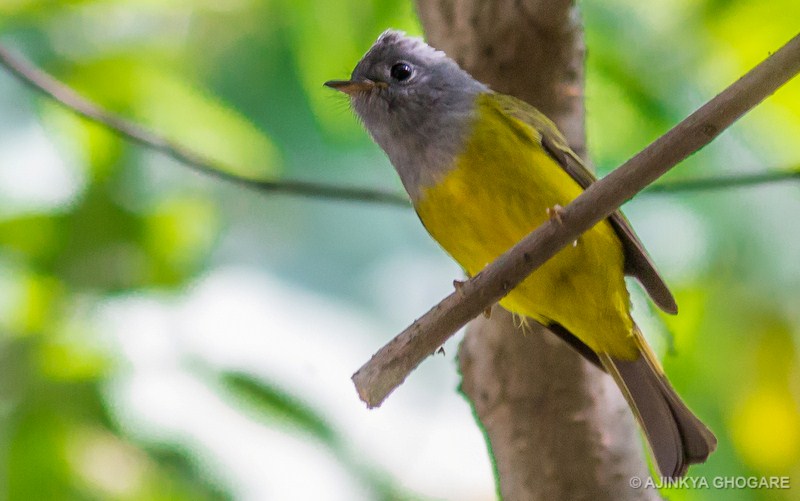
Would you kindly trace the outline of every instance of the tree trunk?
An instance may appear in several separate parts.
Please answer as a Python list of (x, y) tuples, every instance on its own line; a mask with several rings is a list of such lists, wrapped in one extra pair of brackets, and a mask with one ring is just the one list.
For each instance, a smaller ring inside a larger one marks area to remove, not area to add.
[[(505, 500), (660, 500), (656, 490), (635, 490), (629, 484), (632, 477), (646, 478), (648, 472), (635, 422), (621, 393), (610, 378), (571, 350), (566, 344), (545, 329), (532, 322), (530, 332), (522, 333), (508, 312), (495, 305), (491, 319), (480, 318), (471, 323), (459, 353), (462, 387), (485, 431), (495, 463), (499, 491)], [(539, 108), (559, 126), (576, 152), (585, 157), (584, 108), (583, 104), (584, 48), (577, 7), (568, 0), (417, 0), (417, 9), (429, 42), (456, 59), (467, 71), (499, 92), (515, 95)]]

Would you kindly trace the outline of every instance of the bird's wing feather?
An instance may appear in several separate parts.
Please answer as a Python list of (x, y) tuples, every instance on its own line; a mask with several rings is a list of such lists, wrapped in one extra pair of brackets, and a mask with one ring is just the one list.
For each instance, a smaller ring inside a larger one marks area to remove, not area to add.
[[(505, 113), (535, 129), (545, 150), (584, 190), (597, 180), (586, 167), (580, 158), (569, 147), (566, 140), (558, 130), (554, 123), (531, 105), (510, 96), (495, 94), (499, 104)], [(672, 314), (677, 313), (677, 305), (673, 296), (641, 242), (636, 235), (626, 217), (618, 210), (608, 217), (623, 246), (625, 258), (625, 273), (638, 279), (654, 302), (664, 311)]]

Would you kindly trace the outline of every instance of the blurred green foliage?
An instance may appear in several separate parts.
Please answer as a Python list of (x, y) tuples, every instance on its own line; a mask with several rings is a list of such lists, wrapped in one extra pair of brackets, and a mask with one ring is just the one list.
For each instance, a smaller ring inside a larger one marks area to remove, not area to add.
[[(106, 298), (127, 294), (179, 294), (210, 269), (228, 263), (246, 263), (323, 294), (370, 305), (370, 298), (352, 272), (379, 263), (389, 249), (428, 245), (408, 210), (259, 195), (206, 178), (64, 111), (0, 74), (0, 499), (223, 499), (235, 497), (238, 489), (207, 474), (192, 450), (142, 439), (113, 417), (108, 396), (121, 362), (101, 341), (90, 312)], [(343, 76), (382, 30), (389, 26), (419, 33), (411, 3), (382, 0), (204, 2), (0, 0), (0, 40), (93, 100), (221, 163), (233, 172), (249, 176), (298, 178), (400, 189), (389, 168), (339, 98), (321, 88), (322, 81)], [(662, 320), (674, 338), (674, 351), (664, 360), (675, 386), (717, 433), (721, 444), (709, 463), (692, 469), (691, 476), (790, 476), (792, 490), (673, 490), (665, 494), (672, 500), (742, 500), (795, 499), (800, 485), (800, 266), (796, 257), (800, 242), (800, 193), (794, 184), (638, 199), (627, 210), (674, 286), (682, 313)], [(587, 100), (590, 153), (601, 174), (619, 164), (795, 34), (800, 7), (797, 1), (720, 0), (653, 2), (582, 1), (589, 50)], [(796, 79), (709, 147), (669, 174), (674, 179), (712, 174), (795, 168), (800, 164), (800, 82)], [(319, 410), (307, 404), (302, 392), (247, 373), (211, 373), (197, 371), (270, 427), (288, 423), (328, 449), (379, 499), (410, 498), (401, 481), (357, 461)], [(63, 172), (57, 176), (40, 166), (55, 159)]]

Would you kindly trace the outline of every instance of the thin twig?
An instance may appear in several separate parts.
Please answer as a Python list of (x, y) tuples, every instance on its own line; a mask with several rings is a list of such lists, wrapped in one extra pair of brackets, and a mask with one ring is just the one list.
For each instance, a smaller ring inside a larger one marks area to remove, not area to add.
[(146, 147), (160, 152), (205, 174), (250, 188), (266, 192), (281, 193), (313, 197), (365, 202), (374, 202), (409, 207), (409, 202), (405, 197), (398, 194), (373, 189), (330, 185), (321, 183), (290, 180), (265, 180), (246, 177), (235, 174), (224, 167), (204, 157), (196, 152), (174, 143), (138, 124), (108, 111), (79, 95), (75, 91), (33, 65), (14, 55), (7, 49), (0, 45), (0, 64), (25, 84), (55, 101), (69, 110), (93, 122), (98, 123), (122, 137)]
[[(72, 89), (0, 45), (0, 64), (23, 83), (63, 106), (68, 110), (104, 127), (125, 139), (164, 154), (202, 173), (252, 189), (268, 192), (328, 199), (376, 203), (400, 207), (410, 207), (407, 198), (401, 194), (375, 189), (332, 185), (324, 183), (289, 180), (262, 180), (239, 175), (192, 150), (172, 142), (139, 124), (111, 112), (81, 96)], [(643, 194), (663, 194), (684, 191), (695, 191), (754, 185), (800, 179), (800, 172), (776, 170), (757, 174), (713, 177), (652, 185), (645, 190)]]
[(725, 189), (740, 187), (748, 187), (765, 184), (783, 182), (791, 180), (800, 180), (800, 166), (782, 170), (772, 170), (758, 173), (736, 174), (695, 179), (689, 179), (664, 183), (659, 183), (651, 185), (644, 190), (642, 194), (669, 194), (679, 192), (689, 192)]
[(605, 177), (592, 185), (561, 212), (560, 221), (549, 220), (535, 230), (443, 300), (382, 348), (352, 376), (360, 398), (370, 407), (378, 406), (398, 386), (422, 360), (431, 354), (461, 327), (506, 295), (523, 280), (562, 248), (608, 216), (622, 204), (688, 156), (707, 144), (740, 117), (780, 87), (800, 71), (800, 34), (783, 47), (642, 151)]

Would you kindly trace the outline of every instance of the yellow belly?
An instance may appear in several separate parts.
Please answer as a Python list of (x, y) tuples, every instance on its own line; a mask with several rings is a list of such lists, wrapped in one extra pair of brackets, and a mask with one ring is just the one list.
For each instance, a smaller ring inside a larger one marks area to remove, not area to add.
[[(541, 147), (532, 129), (520, 122), (521, 128), (512, 130), (500, 120), (493, 120), (496, 110), (489, 99), (479, 98), (479, 117), (464, 151), (456, 160), (454, 168), (433, 186), (425, 189), (415, 205), (420, 218), (431, 235), (470, 275), (474, 275), (547, 219), (547, 209), (557, 205), (565, 206), (581, 193), (581, 188)], [(566, 247), (513, 290), (500, 304), (512, 312), (532, 318), (544, 324), (555, 322), (562, 325), (595, 351), (604, 352), (620, 358), (635, 358), (638, 353), (632, 337), (633, 323), (629, 314), (629, 298), (624, 280), (622, 247), (611, 225), (605, 220), (580, 237), (576, 245)]]

